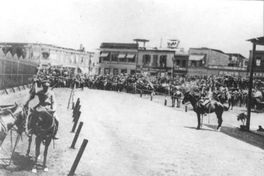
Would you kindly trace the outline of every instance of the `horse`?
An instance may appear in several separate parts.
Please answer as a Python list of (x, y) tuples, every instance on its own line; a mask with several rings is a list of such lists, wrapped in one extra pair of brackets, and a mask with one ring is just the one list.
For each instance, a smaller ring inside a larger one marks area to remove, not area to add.
[(48, 151), (49, 146), (53, 137), (53, 135), (55, 131), (58, 127), (56, 120), (53, 116), (54, 111), (51, 111), (46, 109), (42, 107), (40, 107), (35, 109), (30, 109), (30, 113), (27, 120), (26, 129), (27, 132), (29, 137), (28, 143), (28, 147), (27, 151), (26, 156), (29, 156), (31, 145), (32, 139), (32, 135), (36, 135), (35, 142), (36, 146), (35, 151), (35, 159), (34, 164), (32, 170), (33, 173), (37, 173), (37, 165), (38, 159), (40, 152), (40, 147), (42, 142), (45, 145), (44, 152), (43, 167), (45, 172), (47, 172), (48, 168), (46, 164)]
[(206, 113), (215, 113), (218, 120), (218, 123), (217, 130), (220, 131), (223, 120), (222, 117), (223, 112), (229, 110), (230, 106), (228, 107), (225, 106), (219, 102), (215, 101), (209, 101), (204, 107), (201, 102), (200, 99), (196, 99), (194, 95), (193, 96), (190, 92), (186, 92), (182, 101), (183, 104), (187, 103), (185, 102), (189, 102), (192, 104), (194, 112), (196, 112), (198, 122), (197, 129), (200, 129), (201, 127), (201, 115), (205, 114)]
[(0, 146), (1, 146), (9, 131), (12, 129), (16, 131), (18, 135), (17, 136), (16, 141), (14, 147), (12, 151), (12, 154), (8, 165), (12, 164), (11, 163), (12, 158), (19, 140), (19, 138), (20, 136), (22, 140), (22, 134), (25, 128), (24, 129), (25, 120), (25, 116), (23, 108), (15, 103), (15, 105), (11, 105), (3, 106), (0, 107)]
[(23, 112), (22, 107), (17, 104), (13, 105), (3, 106), (0, 106), (5, 108), (0, 108), (0, 132), (1, 136), (0, 141), (0, 145), (1, 145), (7, 135), (8, 131), (13, 128), (14, 129), (17, 131), (20, 136), (24, 130), (24, 125), (23, 123), (25, 119), (24, 116)]

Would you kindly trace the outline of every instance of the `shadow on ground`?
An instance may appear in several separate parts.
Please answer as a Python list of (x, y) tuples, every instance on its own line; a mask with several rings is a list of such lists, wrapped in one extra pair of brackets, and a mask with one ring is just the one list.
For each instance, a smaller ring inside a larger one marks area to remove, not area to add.
[[(264, 150), (264, 137), (250, 132), (242, 131), (238, 128), (223, 126), (221, 128), (221, 132), (227, 135), (242, 141), (255, 146), (260, 148)], [(203, 124), (206, 126), (210, 128), (211, 128), (215, 129), (216, 127), (215, 125)]]
[(215, 132), (217, 131), (210, 128), (202, 128), (198, 129), (195, 127), (184, 126), (184, 128), (186, 128), (195, 130), (208, 131)]
[(29, 157), (27, 157), (16, 152), (15, 152), (13, 156), (13, 158), (10, 166), (8, 166), (9, 160), (10, 159), (3, 159), (5, 160), (4, 164), (0, 164), (0, 168), (3, 169), (13, 172), (14, 171), (28, 171), (32, 169), (34, 161), (33, 162), (33, 158)]

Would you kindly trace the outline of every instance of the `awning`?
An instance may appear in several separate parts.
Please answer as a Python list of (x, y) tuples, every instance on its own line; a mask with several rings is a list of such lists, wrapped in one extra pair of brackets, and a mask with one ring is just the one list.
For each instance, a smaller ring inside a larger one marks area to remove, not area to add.
[(119, 53), (118, 58), (125, 58), (126, 54), (120, 54)]
[(126, 58), (127, 57), (129, 59), (133, 59), (135, 56), (135, 54), (127, 54)]
[(190, 55), (189, 58), (189, 60), (194, 61), (200, 61), (204, 59), (205, 55)]
[(109, 53), (107, 52), (102, 52), (100, 55), (100, 57), (108, 57)]

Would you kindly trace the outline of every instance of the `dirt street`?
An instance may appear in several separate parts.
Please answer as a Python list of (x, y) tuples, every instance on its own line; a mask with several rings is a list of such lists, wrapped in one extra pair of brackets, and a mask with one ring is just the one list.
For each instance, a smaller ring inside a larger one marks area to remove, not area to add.
[[(75, 100), (79, 97), (81, 101), (81, 116), (80, 121), (85, 122), (76, 145), (76, 149), (69, 149), (74, 134), (70, 132), (72, 125), (71, 110), (67, 110), (67, 103), (70, 93), (70, 89), (55, 89), (58, 106), (58, 114), (60, 117), (60, 130), (58, 135), (60, 138), (55, 144), (55, 150), (52, 145), (50, 146), (48, 162), (49, 172), (47, 173), (40, 171), (38, 175), (67, 175), (70, 169), (72, 163), (84, 138), (89, 140), (88, 144), (82, 158), (76, 171), (76, 175), (95, 176), (107, 176), (111, 175), (120, 176), (137, 176), (142, 175), (146, 176), (207, 175), (233, 175), (252, 176), (263, 175), (264, 171), (264, 151), (263, 138), (240, 132), (234, 128), (223, 126), (221, 133), (214, 130), (216, 123), (212, 120), (210, 124), (204, 125), (202, 130), (195, 130), (197, 124), (194, 112), (185, 112), (174, 109), (131, 94), (85, 89), (84, 91), (78, 90), (75, 93)], [(36, 175), (30, 172), (32, 160), (24, 158), (27, 144), (25, 137), (18, 147), (16, 157), (12, 167), (6, 169), (0, 168), (0, 175)], [(9, 136), (3, 146), (8, 150), (10, 143)], [(34, 147), (32, 147), (31, 157), (34, 155)]]

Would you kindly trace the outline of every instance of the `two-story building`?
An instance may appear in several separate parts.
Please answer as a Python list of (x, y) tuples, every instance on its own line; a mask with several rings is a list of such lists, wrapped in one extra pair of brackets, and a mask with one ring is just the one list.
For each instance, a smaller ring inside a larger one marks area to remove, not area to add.
[[(131, 74), (138, 73), (142, 73), (150, 75), (172, 75), (173, 71), (176, 74), (186, 74), (187, 70), (187, 54), (183, 55), (182, 53), (176, 54), (176, 50), (169, 48), (146, 47), (145, 43), (149, 41), (145, 39), (134, 39), (135, 43), (102, 43), (100, 47), (98, 70), (98, 74), (111, 74), (126, 73)], [(139, 46), (142, 42), (144, 46)]]
[[(209, 48), (205, 48), (204, 47), (200, 48), (190, 48), (189, 51), (188, 71), (188, 75), (194, 76), (195, 75), (203, 76), (206, 75), (220, 75), (241, 76), (246, 76), (247, 71), (245, 67), (239, 66), (239, 64), (241, 64), (245, 65), (245, 59), (242, 63), (242, 59), (241, 57), (237, 58), (237, 62), (232, 62), (232, 59), (235, 60), (234, 57), (240, 55), (230, 54), (224, 53), (223, 51)], [(231, 63), (236, 63), (232, 65)]]
[(175, 52), (176, 51), (165, 48), (166, 49), (158, 48), (144, 48), (144, 47), (138, 49), (138, 55), (137, 70), (146, 74), (155, 75), (166, 74), (171, 75), (172, 73), (173, 65), (173, 61), (175, 53)]
[(134, 43), (102, 43), (100, 47), (99, 62), (98, 74), (111, 74), (115, 75), (120, 73), (124, 73), (133, 74), (136, 72), (136, 66), (138, 55), (138, 44)]
[(89, 52), (85, 51), (82, 49), (77, 50), (77, 49), (66, 48), (53, 45), (45, 44), (40, 44), (32, 43), (34, 44), (30, 44), (32, 57), (38, 60), (40, 64), (40, 68), (43, 67), (51, 66), (68, 67), (73, 69), (77, 72), (88, 73), (91, 71), (92, 66), (93, 52)]

